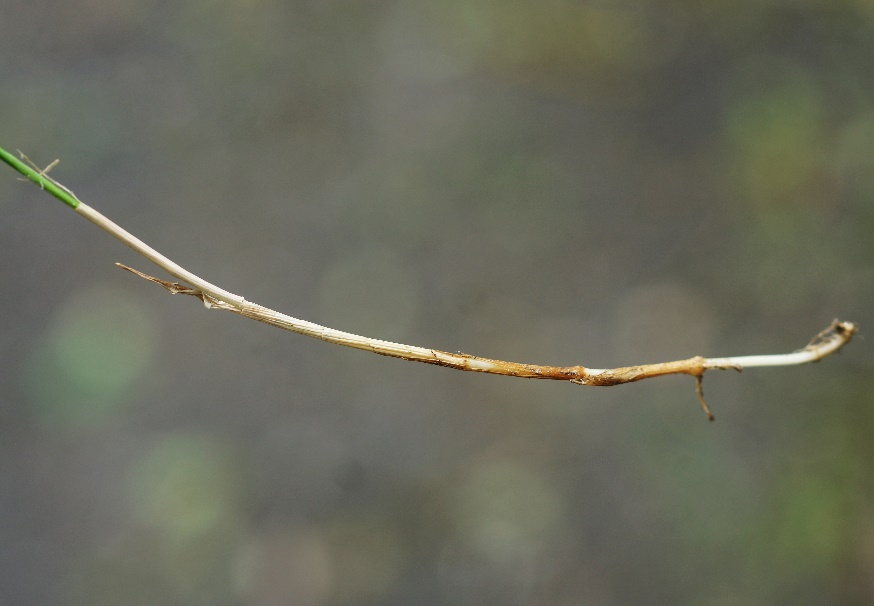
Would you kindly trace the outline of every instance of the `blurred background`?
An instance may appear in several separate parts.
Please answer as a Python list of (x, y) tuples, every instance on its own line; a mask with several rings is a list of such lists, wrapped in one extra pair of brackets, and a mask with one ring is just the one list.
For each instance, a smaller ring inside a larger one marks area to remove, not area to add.
[(634, 1), (204, 1), (130, 0), (69, 2), (4, 0), (0, 22), (0, 146), (24, 151), (41, 166), (61, 158), (52, 174), (85, 201), (196, 274), (254, 301), (308, 320), (373, 337), (523, 362), (604, 367), (690, 357), (790, 352), (837, 318), (861, 322), (863, 333), (846, 350), (815, 365), (706, 375), (705, 390), (718, 421), (706, 423), (689, 377), (672, 377), (607, 389), (463, 373), (351, 351), (204, 308), (114, 268), (115, 260), (163, 277), (160, 271), (4, 167), (0, 172), (0, 271), (0, 603), (21, 605), (672, 604), (874, 604), (874, 357), (864, 331), (874, 323), (874, 4), (866, 0), (664, 2)]

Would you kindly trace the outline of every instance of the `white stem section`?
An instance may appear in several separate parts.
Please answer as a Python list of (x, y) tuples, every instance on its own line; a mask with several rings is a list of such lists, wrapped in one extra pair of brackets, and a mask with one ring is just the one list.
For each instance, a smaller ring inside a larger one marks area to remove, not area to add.
[(830, 331), (824, 331), (807, 346), (795, 352), (786, 354), (743, 356), (705, 359), (705, 368), (739, 368), (798, 365), (817, 361), (835, 352), (842, 347), (857, 330), (856, 325), (850, 322), (840, 322), (835, 320)]
[(196, 287), (203, 292), (219, 300), (235, 306), (243, 306), (246, 302), (244, 298), (229, 292), (202, 279), (180, 266), (122, 228), (99, 212), (80, 201), (75, 211), (134, 250), (150, 260), (170, 274)]

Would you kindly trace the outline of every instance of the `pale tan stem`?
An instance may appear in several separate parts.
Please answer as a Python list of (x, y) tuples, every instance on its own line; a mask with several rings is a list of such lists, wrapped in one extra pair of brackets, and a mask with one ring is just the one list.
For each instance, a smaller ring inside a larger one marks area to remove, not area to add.
[(552, 366), (511, 362), (396, 343), (353, 334), (292, 317), (248, 301), (198, 277), (155, 250), (89, 206), (81, 202), (75, 211), (162, 268), (170, 274), (191, 285), (169, 282), (148, 275), (123, 265), (118, 265), (146, 279), (159, 284), (174, 294), (184, 294), (197, 297), (209, 308), (223, 309), (270, 325), (340, 345), (369, 351), (382, 355), (462, 370), (536, 379), (566, 380), (579, 385), (609, 386), (672, 374), (684, 374), (696, 377), (696, 388), (701, 406), (711, 421), (713, 416), (704, 400), (701, 379), (705, 371), (713, 369), (742, 369), (747, 367), (792, 365), (816, 361), (835, 352), (851, 340), (858, 328), (854, 323), (835, 320), (832, 325), (815, 337), (805, 348), (790, 354), (711, 358), (695, 357), (683, 360), (608, 369), (598, 369), (581, 366)]
[(344, 346), (361, 349), (382, 355), (469, 371), (539, 379), (566, 380), (580, 385), (611, 386), (671, 374), (686, 374), (696, 377), (696, 388), (701, 405), (710, 420), (714, 418), (704, 400), (701, 380), (705, 372), (712, 369), (737, 369), (760, 366), (779, 366), (809, 363), (834, 353), (851, 340), (858, 327), (853, 323), (836, 320), (802, 349), (789, 354), (712, 358), (695, 357), (684, 360), (608, 369), (587, 368), (579, 365), (562, 367), (510, 362), (401, 344), (352, 334), (298, 319), (247, 301), (242, 297), (203, 280), (152, 248), (92, 208), (83, 203), (68, 189), (46, 174), (58, 161), (41, 170), (22, 154), (30, 166), (24, 164), (0, 148), (1, 159), (73, 208), (76, 212), (162, 268), (170, 274), (191, 285), (167, 282), (122, 265), (118, 265), (146, 279), (159, 284), (174, 294), (184, 294), (198, 297), (207, 307), (222, 309), (274, 326)]
[(214, 298), (232, 305), (243, 305), (247, 302), (243, 297), (233, 294), (202, 279), (177, 264), (131, 234), (91, 207), (80, 201), (75, 211), (93, 223), (172, 275), (192, 285)]
[(237, 304), (218, 299), (200, 289), (158, 279), (121, 264), (117, 265), (143, 278), (161, 285), (172, 293), (198, 297), (207, 307), (225, 310), (280, 328), (341, 345), (408, 360), (449, 367), (461, 370), (537, 379), (566, 380), (580, 385), (609, 386), (672, 374), (686, 374), (700, 378), (709, 369), (730, 369), (741, 370), (748, 367), (778, 365), (779, 359), (785, 359), (787, 365), (815, 361), (835, 352), (850, 340), (857, 329), (854, 323), (836, 321), (803, 349), (790, 354), (706, 359), (700, 356), (683, 360), (609, 369), (597, 369), (580, 366), (555, 366), (528, 364), (492, 359), (375, 339), (337, 330), (295, 318), (247, 301)]

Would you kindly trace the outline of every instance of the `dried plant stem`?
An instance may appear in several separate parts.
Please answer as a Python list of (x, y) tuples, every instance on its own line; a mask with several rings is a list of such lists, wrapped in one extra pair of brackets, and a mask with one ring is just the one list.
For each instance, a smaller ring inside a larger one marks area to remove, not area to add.
[(159, 284), (172, 293), (190, 295), (200, 299), (208, 308), (223, 309), (280, 328), (341, 345), (373, 352), (382, 355), (462, 370), (536, 379), (566, 380), (579, 385), (610, 386), (671, 374), (694, 375), (700, 404), (710, 420), (714, 418), (704, 400), (701, 379), (706, 371), (714, 369), (741, 369), (760, 366), (781, 366), (809, 363), (834, 353), (851, 340), (858, 327), (853, 323), (836, 320), (802, 349), (789, 354), (712, 358), (694, 357), (682, 360), (608, 369), (588, 368), (580, 365), (561, 367), (511, 362), (402, 344), (356, 335), (295, 318), (250, 302), (202, 279), (158, 252), (92, 208), (83, 203), (68, 189), (46, 175), (49, 169), (40, 170), (22, 154), (23, 162), (0, 148), (0, 158), (30, 179), (72, 207), (76, 212), (186, 284), (162, 280), (123, 265), (119, 266), (145, 279)]

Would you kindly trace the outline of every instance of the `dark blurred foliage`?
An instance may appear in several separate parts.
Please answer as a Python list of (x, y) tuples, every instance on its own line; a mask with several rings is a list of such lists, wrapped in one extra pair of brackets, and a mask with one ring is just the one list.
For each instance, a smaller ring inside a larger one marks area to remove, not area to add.
[(862, 322), (863, 338), (817, 365), (708, 375), (704, 384), (718, 422), (706, 423), (689, 378), (674, 377), (606, 390), (461, 373), (346, 350), (205, 309), (113, 268), (114, 260), (156, 273), (149, 264), (7, 170), (0, 177), (3, 294), (0, 300), (0, 602), (19, 605), (664, 604), (874, 604), (874, 357), (863, 335), (874, 317), (874, 4), (867, 0), (661, 2), (448, 0), (444, 2), (87, 0), (82, 2), (4, 0), (0, 24), (0, 144), (44, 164), (62, 158), (52, 174), (121, 225), (208, 280), (292, 315), (370, 336), (526, 362), (607, 366), (689, 357), (788, 352), (800, 346), (835, 317)]

